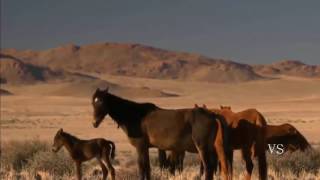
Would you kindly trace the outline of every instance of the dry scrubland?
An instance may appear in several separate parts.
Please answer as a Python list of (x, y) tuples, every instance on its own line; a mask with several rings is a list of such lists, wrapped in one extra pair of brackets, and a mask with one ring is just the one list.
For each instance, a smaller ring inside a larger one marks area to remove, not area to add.
[[(68, 180), (73, 174), (73, 165), (63, 150), (55, 155), (49, 150), (55, 133), (61, 126), (65, 130), (81, 138), (103, 137), (115, 141), (117, 148), (117, 154), (114, 162), (118, 179), (137, 179), (137, 170), (134, 150), (127, 140), (125, 135), (110, 118), (106, 119), (97, 130), (91, 126), (92, 110), (90, 103), (90, 95), (97, 84), (70, 83), (46, 83), (31, 85), (3, 85), (2, 88), (15, 95), (1, 96), (1, 179), (17, 179), (21, 176), (31, 180), (35, 175), (50, 179), (61, 177)], [(320, 127), (320, 79), (310, 79), (283, 77), (281, 79), (256, 81), (231, 84), (220, 84), (200, 82), (169, 80), (161, 80), (103, 75), (99, 75), (101, 79), (130, 89), (110, 88), (113, 92), (140, 102), (145, 101), (153, 102), (162, 107), (173, 108), (192, 107), (194, 103), (205, 104), (210, 107), (218, 107), (218, 105), (231, 105), (235, 111), (255, 107), (265, 115), (269, 123), (274, 124), (289, 122), (298, 128), (312, 144), (316, 149), (320, 141), (319, 133)], [(269, 176), (275, 179), (319, 179), (320, 151), (304, 154), (298, 153), (290, 154), (280, 157), (269, 156)], [(165, 171), (161, 172), (156, 166), (156, 150), (151, 150), (153, 179), (199, 179), (198, 160), (196, 156), (189, 154), (186, 161), (186, 167), (184, 172), (173, 177)], [(100, 174), (100, 170), (92, 161), (84, 166), (86, 179), (96, 179)], [(243, 177), (243, 162), (236, 155), (235, 170), (235, 180)]]

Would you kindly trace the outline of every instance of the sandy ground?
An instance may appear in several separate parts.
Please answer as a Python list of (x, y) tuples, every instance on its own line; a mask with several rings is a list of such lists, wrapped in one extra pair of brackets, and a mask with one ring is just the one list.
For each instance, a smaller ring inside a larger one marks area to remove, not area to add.
[[(317, 144), (320, 142), (319, 132), (320, 128), (320, 80), (312, 80), (293, 78), (284, 78), (276, 80), (264, 81), (259, 81), (236, 84), (220, 84), (193, 82), (187, 82), (171, 80), (159, 80), (139, 78), (134, 78), (103, 75), (102, 78), (111, 82), (127, 86), (136, 87), (148, 87), (170, 93), (178, 94), (178, 97), (163, 97), (135, 98), (134, 100), (141, 102), (152, 102), (164, 108), (180, 108), (193, 107), (194, 103), (203, 104), (207, 104), (208, 107), (217, 107), (220, 105), (231, 105), (236, 112), (248, 108), (256, 108), (264, 114), (270, 124), (276, 124), (288, 122), (297, 127), (307, 138), (311, 142)], [(96, 129), (92, 127), (92, 108), (90, 102), (92, 97), (88, 96), (79, 97), (43, 95), (45, 90), (58, 86), (55, 84), (41, 84), (30, 86), (1, 86), (16, 95), (10, 96), (1, 96), (1, 141), (16, 140), (22, 140), (36, 138), (52, 141), (54, 135), (57, 130), (62, 127), (67, 131), (81, 138), (89, 138), (102, 137), (115, 141), (119, 151), (132, 151), (133, 147), (129, 144), (125, 135), (109, 117)], [(77, 87), (72, 87), (69, 91), (78, 91)], [(123, 94), (124, 98), (129, 94)]]

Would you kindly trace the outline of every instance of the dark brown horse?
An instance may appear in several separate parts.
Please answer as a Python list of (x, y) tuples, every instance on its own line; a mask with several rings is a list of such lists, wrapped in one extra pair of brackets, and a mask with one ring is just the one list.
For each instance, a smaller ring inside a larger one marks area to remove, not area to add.
[[(230, 169), (231, 167), (231, 155), (232, 151), (229, 142), (229, 134), (227, 124), (224, 118), (218, 115), (217, 114), (217, 119), (215, 122), (215, 127), (217, 127), (216, 132), (216, 138), (211, 142), (215, 149), (215, 152), (218, 158), (220, 166), (222, 173), (223, 179), (232, 179), (232, 173)], [(176, 168), (180, 173), (183, 169), (183, 162), (185, 154), (184, 152), (180, 153), (174, 152), (175, 151), (170, 151), (168, 158), (164, 160), (160, 157), (159, 156), (159, 161), (166, 161), (167, 167), (170, 170), (171, 174), (174, 174)], [(202, 175), (203, 173), (203, 167), (201, 164), (200, 174)], [(195, 108), (199, 108), (197, 104), (195, 104)]]
[[(88, 140), (81, 140), (74, 136), (70, 134), (63, 131), (61, 128), (56, 134), (54, 138), (54, 143), (52, 149), (53, 152), (59, 152), (60, 148), (64, 146), (70, 154), (76, 165), (77, 176), (78, 180), (81, 180), (82, 173), (81, 172), (81, 166), (82, 162), (84, 162), (94, 158), (98, 161), (102, 169), (103, 173), (103, 179), (105, 180), (108, 175), (108, 169), (111, 173), (112, 180), (116, 179), (115, 178), (115, 171), (111, 163), (110, 158), (114, 159), (115, 155), (115, 146), (113, 142), (101, 138)], [(105, 164), (103, 164), (106, 163), (106, 167)]]
[(277, 125), (267, 125), (266, 138), (268, 144), (282, 144), (284, 147), (285, 151), (290, 151), (292, 152), (298, 150), (304, 151), (310, 148), (311, 148), (311, 146), (306, 139), (293, 125), (286, 123), (285, 124)]
[(215, 128), (214, 123), (216, 119), (215, 114), (206, 110), (201, 108), (169, 110), (160, 108), (151, 103), (138, 103), (123, 99), (108, 92), (108, 89), (104, 90), (97, 89), (92, 98), (92, 104), (94, 111), (94, 118), (93, 125), (96, 129), (108, 113), (111, 117), (127, 135), (130, 142), (137, 150), (140, 179), (150, 179), (150, 173), (149, 150), (150, 147), (155, 147), (162, 150), (172, 150), (177, 153), (186, 151), (191, 152), (198, 152), (205, 169), (205, 180), (213, 179), (214, 163), (215, 159), (213, 146), (210, 144), (215, 137)]

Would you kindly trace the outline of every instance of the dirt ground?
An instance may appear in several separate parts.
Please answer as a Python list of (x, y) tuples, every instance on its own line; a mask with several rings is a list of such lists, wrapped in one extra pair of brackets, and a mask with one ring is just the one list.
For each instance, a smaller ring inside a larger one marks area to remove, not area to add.
[[(146, 87), (159, 90), (165, 92), (177, 94), (179, 96), (173, 97), (130, 98), (136, 101), (143, 102), (152, 102), (163, 108), (180, 108), (193, 107), (195, 103), (201, 104), (205, 104), (209, 107), (219, 107), (219, 105), (231, 105), (235, 112), (248, 108), (257, 108), (267, 119), (269, 124), (291, 123), (301, 131), (311, 143), (316, 144), (320, 142), (319, 132), (320, 128), (320, 80), (282, 77), (281, 79), (233, 84), (220, 84), (197, 82), (190, 82), (170, 80), (161, 80), (104, 75), (100, 77), (114, 83), (131, 87)], [(36, 84), (38, 85), (18, 86), (1, 86), (14, 94), (11, 96), (1, 96), (1, 141), (4, 142), (10, 140), (22, 140), (36, 138), (51, 141), (56, 131), (61, 127), (65, 130), (81, 138), (88, 138), (103, 137), (114, 141), (120, 151), (129, 151), (133, 150), (132, 146), (129, 144), (125, 135), (109, 117), (97, 129), (93, 128), (91, 123), (92, 119), (91, 96), (74, 97), (70, 96), (58, 96), (47, 93), (51, 89), (57, 88), (58, 84)], [(63, 91), (71, 91), (66, 94), (82, 90), (73, 86), (68, 89), (64, 88)], [(122, 94), (123, 97), (128, 97), (130, 94)]]

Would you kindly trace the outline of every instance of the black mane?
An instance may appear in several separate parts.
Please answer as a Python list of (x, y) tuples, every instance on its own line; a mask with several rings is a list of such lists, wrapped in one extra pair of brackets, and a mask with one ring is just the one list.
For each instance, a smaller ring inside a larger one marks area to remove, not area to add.
[(136, 137), (141, 136), (141, 127), (140, 127), (142, 119), (149, 113), (154, 110), (159, 109), (155, 104), (151, 103), (139, 103), (125, 99), (109, 93), (106, 93), (104, 99), (106, 103), (107, 109), (108, 107), (109, 114), (112, 118), (119, 126), (123, 126), (127, 129), (128, 133), (129, 136)]
[(77, 142), (81, 140), (75, 136), (72, 135), (66, 132), (62, 132), (61, 136), (65, 138), (69, 143), (71, 143), (72, 146), (75, 142)]

